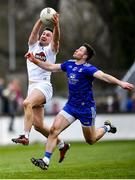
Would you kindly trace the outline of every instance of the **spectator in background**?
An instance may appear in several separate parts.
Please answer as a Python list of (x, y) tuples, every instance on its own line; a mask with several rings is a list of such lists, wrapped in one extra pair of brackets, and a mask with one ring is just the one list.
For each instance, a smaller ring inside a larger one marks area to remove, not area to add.
[(134, 91), (132, 95), (133, 105), (133, 112), (135, 112), (135, 93)]
[(55, 116), (60, 110), (59, 104), (56, 102), (54, 102), (52, 107), (52, 111)]
[(113, 96), (114, 98), (113, 105), (112, 103), (113, 109), (113, 113), (116, 113), (120, 112), (120, 96), (119, 98), (118, 94), (115, 93)]
[(21, 109), (22, 111), (22, 106), (23, 98), (21, 88), (18, 80), (16, 79), (15, 79), (10, 82), (9, 83), (6, 88), (5, 90), (4, 88), (3, 95), (7, 100), (7, 114), (9, 115), (10, 119), (9, 128), (7, 129), (11, 132), (15, 131), (14, 130), (13, 125), (14, 127), (14, 122), (16, 113), (20, 111)]
[(107, 112), (112, 113), (113, 111), (113, 105), (114, 99), (112, 95), (109, 95), (107, 98)]
[(0, 114), (3, 114), (3, 99), (4, 101), (3, 96), (4, 84), (5, 82), (3, 78), (0, 78)]
[(132, 112), (133, 108), (133, 101), (131, 93), (129, 93), (127, 98), (126, 107), (127, 112)]

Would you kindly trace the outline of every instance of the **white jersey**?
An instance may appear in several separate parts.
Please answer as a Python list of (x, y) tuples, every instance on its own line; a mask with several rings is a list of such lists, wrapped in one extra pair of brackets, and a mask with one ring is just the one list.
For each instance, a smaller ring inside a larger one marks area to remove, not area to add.
[[(52, 63), (55, 63), (56, 59), (56, 53), (52, 51), (51, 44), (48, 44), (50, 45), (43, 47), (45, 46), (40, 46), (39, 42), (38, 40), (35, 44), (31, 45), (29, 45), (29, 52), (33, 52), (33, 53), (35, 57), (36, 58), (42, 61), (46, 61), (46, 60)], [(50, 80), (51, 72), (45, 70), (41, 68), (35, 64), (31, 62), (27, 59), (27, 68), (29, 81), (36, 82), (44, 81), (45, 82), (50, 82)]]

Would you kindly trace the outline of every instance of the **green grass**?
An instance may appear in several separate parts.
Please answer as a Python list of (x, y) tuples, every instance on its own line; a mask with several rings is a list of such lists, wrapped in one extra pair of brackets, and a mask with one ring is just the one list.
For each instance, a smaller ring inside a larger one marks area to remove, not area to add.
[(91, 146), (85, 143), (71, 143), (71, 148), (66, 157), (63, 163), (58, 163), (59, 155), (59, 151), (57, 150), (54, 152), (50, 166), (48, 170), (44, 171), (33, 165), (30, 161), (31, 156), (36, 158), (43, 157), (44, 151), (44, 144), (38, 144), (27, 146), (29, 147), (19, 145), (9, 146), (0, 147), (0, 178), (3, 179), (100, 179), (135, 179), (135, 141), (111, 141), (103, 142), (101, 141), (96, 144)]

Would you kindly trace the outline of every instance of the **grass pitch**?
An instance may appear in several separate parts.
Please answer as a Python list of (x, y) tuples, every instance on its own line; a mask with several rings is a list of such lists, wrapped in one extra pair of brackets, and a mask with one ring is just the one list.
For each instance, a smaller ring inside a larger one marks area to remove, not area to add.
[(55, 149), (49, 169), (46, 172), (33, 165), (30, 161), (31, 157), (40, 158), (38, 157), (43, 157), (44, 151), (44, 144), (37, 144), (26, 146), (17, 145), (0, 147), (0, 178), (3, 179), (100, 179), (135, 179), (135, 141), (109, 141), (103, 142), (101, 141), (96, 144), (91, 146), (85, 143), (71, 143), (71, 149), (69, 150), (65, 159), (62, 163), (58, 163), (59, 155), (59, 151)]

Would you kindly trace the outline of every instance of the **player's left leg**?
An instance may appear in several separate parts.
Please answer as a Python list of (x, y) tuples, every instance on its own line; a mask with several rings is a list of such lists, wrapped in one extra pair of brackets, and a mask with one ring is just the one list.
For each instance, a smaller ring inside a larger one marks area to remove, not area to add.
[(33, 108), (33, 123), (34, 129), (42, 134), (43, 136), (48, 137), (50, 128), (46, 125), (44, 125), (44, 107), (42, 106), (37, 106)]
[(70, 125), (70, 123), (63, 115), (59, 114), (58, 114), (55, 119), (53, 124), (50, 130), (50, 131), (47, 142), (46, 147), (45, 155), (43, 159), (38, 159), (32, 158), (31, 161), (34, 165), (40, 167), (42, 169), (47, 170), (52, 154), (57, 144), (58, 139), (58, 135), (65, 129)]
[[(35, 130), (36, 130), (46, 137), (47, 138), (48, 138), (49, 132), (50, 131), (50, 127), (47, 126), (47, 124), (44, 124), (44, 107), (42, 106), (37, 107), (33, 108), (34, 116), (34, 123), (33, 123)], [(65, 142), (64, 141), (64, 140), (58, 137), (57, 142), (58, 148), (60, 152), (60, 157), (59, 162), (62, 162), (64, 159), (65, 155), (67, 151), (70, 147), (70, 144)]]

